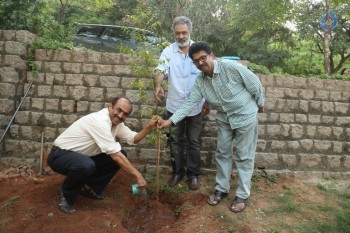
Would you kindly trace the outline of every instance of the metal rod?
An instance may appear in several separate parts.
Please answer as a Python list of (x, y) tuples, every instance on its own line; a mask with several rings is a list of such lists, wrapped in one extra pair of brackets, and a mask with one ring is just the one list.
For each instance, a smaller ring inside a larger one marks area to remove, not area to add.
[(33, 81), (31, 81), (28, 88), (25, 93), (22, 100), (21, 101), (18, 107), (17, 107), (16, 111), (10, 121), (7, 127), (2, 135), (2, 136), (0, 140), (0, 144), (1, 142), (5, 136), (7, 132), (10, 127), (12, 122), (17, 114), (21, 106), (25, 100), (28, 93), (32, 85)]

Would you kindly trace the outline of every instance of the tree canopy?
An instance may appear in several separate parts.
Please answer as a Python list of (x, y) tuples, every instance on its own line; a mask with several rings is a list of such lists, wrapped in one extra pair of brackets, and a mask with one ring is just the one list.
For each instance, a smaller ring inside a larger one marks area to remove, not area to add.
[[(324, 47), (324, 32), (320, 27), (320, 21), (326, 13), (325, 1), (293, 0), (214, 0), (210, 1), (194, 0), (16, 0), (1, 0), (0, 5), (0, 28), (13, 30), (20, 29), (28, 30), (48, 40), (69, 43), (72, 39), (72, 28), (75, 22), (85, 23), (112, 24), (134, 26), (150, 30), (165, 38), (170, 42), (174, 40), (171, 28), (173, 19), (181, 14), (190, 17), (193, 23), (192, 40), (206, 40), (212, 45), (216, 56), (238, 56), (253, 63), (267, 67), (272, 72), (304, 76), (320, 75), (324, 73), (323, 61)], [(330, 51), (331, 73), (338, 73), (343, 67), (350, 67), (350, 5), (347, 0), (330, 0), (331, 11), (337, 16), (337, 26), (330, 34)]]

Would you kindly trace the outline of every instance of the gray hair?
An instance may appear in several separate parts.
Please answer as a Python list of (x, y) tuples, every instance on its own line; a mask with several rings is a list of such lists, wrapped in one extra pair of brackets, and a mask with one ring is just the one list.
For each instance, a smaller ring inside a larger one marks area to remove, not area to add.
[(173, 20), (173, 22), (172, 29), (174, 30), (176, 25), (181, 24), (186, 24), (188, 27), (190, 34), (192, 31), (192, 23), (190, 19), (188, 17), (184, 16), (179, 16), (177, 17)]

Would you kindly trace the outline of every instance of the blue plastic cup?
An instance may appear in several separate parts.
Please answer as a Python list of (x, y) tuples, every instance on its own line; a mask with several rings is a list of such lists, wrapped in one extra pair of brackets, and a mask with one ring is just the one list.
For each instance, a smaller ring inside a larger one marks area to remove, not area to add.
[(140, 195), (147, 195), (147, 190), (145, 189), (139, 189), (139, 185), (137, 184), (132, 184), (131, 188), (132, 192), (132, 194), (137, 196)]

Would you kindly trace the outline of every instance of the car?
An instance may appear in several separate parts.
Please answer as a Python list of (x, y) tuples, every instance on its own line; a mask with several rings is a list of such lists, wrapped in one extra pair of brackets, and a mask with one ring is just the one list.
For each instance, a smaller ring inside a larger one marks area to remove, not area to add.
[(79, 23), (75, 25), (74, 46), (81, 46), (95, 51), (104, 52), (113, 52), (117, 53), (120, 52), (120, 46), (124, 46), (129, 49), (133, 49), (134, 50), (140, 47), (144, 47), (147, 50), (152, 50), (156, 52), (160, 52), (158, 46), (162, 42), (160, 38), (154, 33), (150, 31), (143, 29), (132, 27), (112, 25), (92, 24), (85, 24)]

